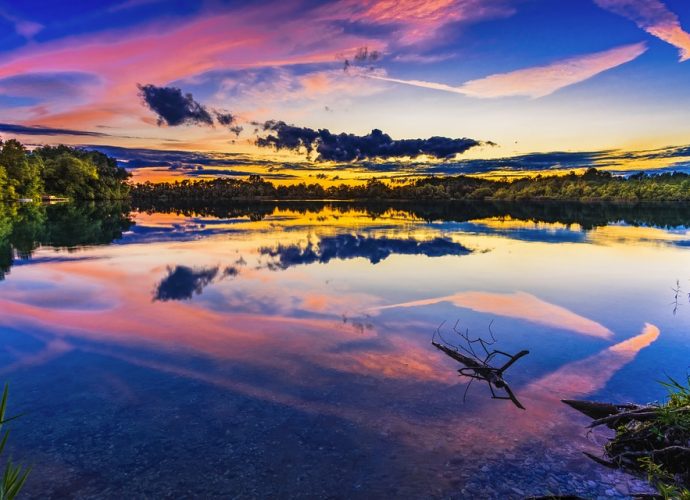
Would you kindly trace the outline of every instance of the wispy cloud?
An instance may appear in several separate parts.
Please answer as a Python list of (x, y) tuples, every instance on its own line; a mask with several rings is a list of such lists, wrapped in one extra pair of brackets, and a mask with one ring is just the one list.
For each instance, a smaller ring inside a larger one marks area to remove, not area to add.
[[(79, 124), (91, 126), (118, 119), (129, 127), (139, 125), (146, 118), (131, 98), (138, 82), (165, 83), (204, 74), (210, 71), (287, 66), (301, 64), (334, 63), (338, 55), (362, 46), (378, 47), (377, 41), (363, 36), (334, 31), (332, 26), (325, 23), (304, 24), (303, 20), (295, 17), (294, 6), (286, 5), (268, 12), (266, 8), (251, 6), (219, 14), (208, 12), (167, 25), (160, 21), (152, 21), (145, 25), (77, 35), (59, 40), (27, 45), (7, 53), (0, 63), (0, 79), (29, 74), (39, 68), (44, 73), (80, 73), (98, 75), (98, 93), (91, 101), (64, 112), (53, 108), (28, 110), (24, 117), (28, 122), (40, 118), (45, 125), (63, 127)], [(275, 20), (281, 16), (285, 18), (280, 31), (275, 30)], [(137, 71), (122, 71), (123, 67), (134, 65)]]
[(30, 40), (44, 28), (43, 25), (35, 22), (20, 18), (5, 10), (0, 9), (0, 17), (3, 17), (13, 24), (16, 32), (25, 38)]
[(690, 60), (690, 33), (684, 31), (676, 14), (669, 10), (667, 6), (660, 0), (595, 0), (596, 4), (602, 8), (629, 19), (636, 23), (639, 27), (654, 36), (678, 48), (680, 52), (680, 61)]
[(508, 0), (340, 0), (340, 1), (324, 6), (317, 17), (341, 21), (346, 21), (371, 26), (388, 26), (393, 32), (394, 37), (400, 45), (410, 45), (438, 37), (440, 28), (450, 23), (471, 23), (493, 18), (510, 17), (515, 11)]
[(79, 136), (102, 137), (110, 136), (110, 134), (88, 131), (76, 130), (59, 128), (36, 126), (27, 126), (16, 124), (0, 123), (0, 132), (10, 133), (8, 134), (48, 136), (60, 135)]
[(572, 57), (546, 65), (533, 67), (510, 72), (491, 75), (484, 78), (469, 81), (459, 86), (453, 86), (441, 83), (418, 80), (405, 80), (370, 74), (371, 78), (460, 94), (480, 98), (493, 98), (515, 96), (525, 96), (535, 98), (547, 96), (565, 87), (585, 81), (603, 72), (634, 60), (647, 50), (646, 43), (635, 43), (600, 52)]

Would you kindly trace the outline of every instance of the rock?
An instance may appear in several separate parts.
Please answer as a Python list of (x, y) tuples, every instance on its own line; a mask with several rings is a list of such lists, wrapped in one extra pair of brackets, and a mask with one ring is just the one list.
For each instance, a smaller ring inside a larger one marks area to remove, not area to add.
[(630, 490), (627, 484), (623, 483), (620, 483), (615, 485), (615, 489), (621, 494), (627, 496), (631, 495), (630, 494)]

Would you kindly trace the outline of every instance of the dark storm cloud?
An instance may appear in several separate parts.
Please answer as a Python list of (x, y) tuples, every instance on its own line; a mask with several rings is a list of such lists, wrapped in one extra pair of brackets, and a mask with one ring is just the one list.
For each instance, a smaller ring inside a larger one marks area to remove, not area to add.
[(101, 137), (110, 137), (113, 135), (98, 132), (84, 131), (68, 129), (57, 128), (37, 126), (27, 126), (15, 124), (4, 123), (0, 123), (0, 132), (22, 135), (45, 135), (49, 136), (62, 135), (80, 136)]
[(143, 101), (158, 117), (158, 125), (165, 123), (170, 126), (176, 126), (185, 124), (208, 125), (213, 125), (213, 120), (211, 115), (205, 107), (196, 101), (190, 93), (183, 94), (180, 88), (172, 87), (158, 87), (152, 84), (138, 85), (139, 90), (139, 94)]
[(154, 295), (154, 300), (166, 301), (173, 300), (188, 300), (192, 298), (195, 293), (200, 294), (205, 286), (211, 283), (218, 273), (218, 267), (210, 268), (201, 268), (197, 269), (184, 266), (177, 266), (173, 269), (168, 267), (168, 275), (157, 285)]
[(466, 151), (471, 148), (484, 144), (477, 140), (465, 138), (457, 139), (442, 137), (432, 137), (428, 139), (407, 139), (395, 140), (376, 128), (369, 134), (362, 136), (344, 133), (334, 134), (326, 129), (315, 130), (310, 128), (293, 126), (281, 121), (268, 121), (261, 124), (263, 131), (270, 133), (264, 137), (259, 137), (256, 142), (257, 146), (298, 151), (306, 150), (309, 154), (316, 153), (316, 161), (334, 161), (349, 162), (370, 159), (383, 159), (401, 157), (417, 157), (421, 155), (427, 155), (438, 159), (449, 158)]
[(279, 245), (273, 248), (265, 247), (259, 250), (262, 255), (268, 256), (276, 260), (268, 264), (271, 269), (285, 269), (297, 265), (317, 263), (327, 263), (333, 259), (350, 259), (360, 257), (368, 259), (372, 264), (376, 264), (393, 254), (414, 255), (425, 255), (431, 257), (437, 257), (451, 255), (467, 255), (472, 251), (458, 243), (446, 238), (437, 238), (426, 241), (420, 241), (413, 239), (379, 238), (348, 234), (344, 234), (336, 236), (321, 238), (318, 244), (309, 243), (306, 247), (298, 245)]

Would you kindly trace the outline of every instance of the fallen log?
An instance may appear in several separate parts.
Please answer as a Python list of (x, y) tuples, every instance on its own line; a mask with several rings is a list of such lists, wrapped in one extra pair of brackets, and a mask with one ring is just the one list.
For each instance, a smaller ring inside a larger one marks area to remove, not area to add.
[(634, 410), (640, 407), (634, 404), (618, 404), (594, 402), (578, 400), (562, 400), (562, 402), (576, 410), (593, 419), (598, 419), (617, 414), (623, 410)]
[(687, 401), (676, 398), (663, 405), (615, 404), (573, 400), (563, 400), (565, 404), (593, 419), (588, 428), (603, 426), (615, 430), (615, 436), (608, 441), (604, 448), (604, 457), (597, 457), (589, 453), (585, 453), (589, 458), (606, 467), (622, 469), (645, 476), (661, 490), (669, 487), (690, 495), (690, 415), (690, 406)]

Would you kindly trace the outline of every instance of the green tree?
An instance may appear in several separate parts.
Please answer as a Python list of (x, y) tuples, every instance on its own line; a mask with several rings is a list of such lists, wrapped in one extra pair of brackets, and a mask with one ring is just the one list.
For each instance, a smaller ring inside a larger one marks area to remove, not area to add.
[(98, 177), (97, 168), (92, 162), (78, 158), (68, 154), (64, 154), (60, 156), (46, 160), (43, 172), (43, 178), (47, 194), (65, 195), (71, 198), (82, 199), (92, 199), (96, 198)]
[(34, 197), (40, 194), (42, 189), (40, 171), (40, 163), (34, 159), (30, 158), (24, 147), (19, 141), (13, 139), (4, 142), (0, 142), (1, 146), (0, 151), (0, 165), (4, 167), (9, 185), (8, 194), (23, 197)]

